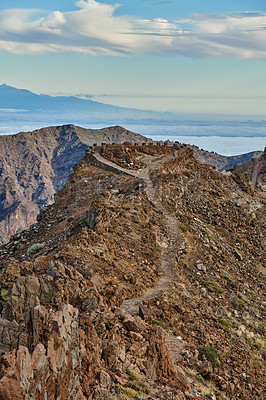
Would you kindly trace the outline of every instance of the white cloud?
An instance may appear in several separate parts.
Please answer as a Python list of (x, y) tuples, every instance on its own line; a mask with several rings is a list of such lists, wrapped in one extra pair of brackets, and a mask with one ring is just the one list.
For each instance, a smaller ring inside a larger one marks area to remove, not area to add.
[(110, 55), (137, 54), (178, 54), (193, 58), (213, 57), (226, 58), (255, 59), (266, 60), (266, 13), (260, 12), (233, 13), (212, 15), (200, 14), (192, 14), (189, 18), (176, 20), (171, 22), (163, 18), (149, 19), (142, 19), (131, 16), (117, 16), (114, 11), (120, 6), (100, 3), (95, 0), (80, 0), (76, 2), (77, 9), (70, 12), (55, 11), (51, 13), (46, 13), (40, 10), (10, 9), (0, 12), (0, 50), (20, 54), (34, 54), (50, 52), (73, 52), (97, 55), (104, 54)]

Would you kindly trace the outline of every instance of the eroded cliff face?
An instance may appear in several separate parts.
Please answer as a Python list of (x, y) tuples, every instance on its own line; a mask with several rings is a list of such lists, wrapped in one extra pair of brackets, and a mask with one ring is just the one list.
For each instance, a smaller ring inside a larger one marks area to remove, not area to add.
[(233, 171), (233, 173), (239, 173), (249, 178), (253, 186), (257, 188), (261, 193), (264, 198), (266, 198), (266, 147), (264, 151), (258, 158), (253, 158), (249, 161), (241, 165), (237, 165)]
[(125, 144), (92, 148), (74, 168), (67, 183), (57, 194), (55, 203), (47, 207), (38, 217), (38, 222), (28, 230), (15, 235), (8, 244), (0, 248), (0, 282), (1, 296), (0, 345), (1, 350), (0, 399), (95, 399), (120, 400), (143, 399), (234, 399), (265, 399), (265, 280), (264, 253), (265, 202), (242, 176), (224, 176), (208, 166), (199, 164), (188, 147), (148, 146)]
[(21, 133), (11, 136), (0, 136), (0, 156), (1, 160), (0, 171), (0, 243), (5, 243), (13, 234), (27, 228), (36, 221), (36, 217), (43, 208), (54, 202), (54, 194), (60, 190), (67, 181), (70, 169), (82, 158), (88, 145), (105, 142), (109, 143), (138, 142), (144, 142), (148, 139), (130, 132), (120, 126), (96, 130), (85, 129), (71, 125), (45, 128), (31, 132)]

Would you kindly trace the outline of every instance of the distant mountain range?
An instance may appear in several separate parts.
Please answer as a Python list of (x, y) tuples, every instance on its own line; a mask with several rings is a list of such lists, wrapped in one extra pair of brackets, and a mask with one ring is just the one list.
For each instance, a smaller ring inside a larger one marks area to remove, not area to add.
[[(32, 120), (41, 120), (45, 118), (46, 124), (59, 124), (68, 122), (75, 123), (81, 123), (85, 121), (89, 123), (121, 124), (121, 121), (136, 122), (142, 123), (150, 121), (162, 121), (176, 120), (177, 116), (168, 112), (158, 112), (119, 107), (101, 103), (88, 99), (83, 99), (73, 96), (59, 96), (39, 95), (24, 89), (18, 89), (14, 87), (3, 84), (0, 87), (0, 113), (8, 113), (14, 119), (27, 120), (30, 113)], [(13, 115), (16, 111), (19, 115)]]

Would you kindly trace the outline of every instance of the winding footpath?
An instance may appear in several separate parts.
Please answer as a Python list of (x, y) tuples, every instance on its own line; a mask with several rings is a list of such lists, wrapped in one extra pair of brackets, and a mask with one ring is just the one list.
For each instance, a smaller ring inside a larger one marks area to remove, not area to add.
[(116, 164), (104, 158), (97, 153), (94, 153), (94, 157), (100, 162), (127, 174), (143, 180), (145, 184), (145, 188), (144, 189), (147, 196), (152, 205), (163, 214), (166, 222), (167, 235), (165, 238), (166, 244), (162, 250), (161, 268), (162, 276), (155, 287), (148, 289), (144, 295), (134, 298), (126, 300), (122, 303), (121, 308), (128, 313), (132, 315), (138, 315), (139, 307), (143, 302), (155, 299), (161, 296), (165, 292), (171, 290), (176, 273), (176, 257), (178, 249), (183, 248), (185, 242), (181, 231), (179, 228), (178, 220), (167, 211), (160, 201), (158, 201), (156, 197), (156, 191), (150, 178), (151, 164), (158, 167), (161, 161), (157, 160), (152, 163), (151, 159), (155, 157), (147, 157), (144, 160), (147, 166), (145, 169), (137, 170), (131, 170), (123, 168)]

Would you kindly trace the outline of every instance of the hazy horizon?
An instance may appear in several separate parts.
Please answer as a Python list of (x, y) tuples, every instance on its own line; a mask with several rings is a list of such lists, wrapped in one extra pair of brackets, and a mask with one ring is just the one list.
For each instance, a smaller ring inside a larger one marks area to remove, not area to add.
[(118, 3), (114, 0), (51, 0), (35, 2), (31, 0), (25, 0), (22, 7), (20, 0), (2, 0), (0, 7), (0, 49), (1, 53), (0, 76), (6, 84), (38, 93), (84, 94), (108, 103), (153, 110), (210, 114), (266, 115), (266, 86), (265, 73), (266, 51), (266, 3), (261, 0), (226, 0), (222, 2), (206, 0), (199, 2), (195, 0), (180, 1), (122, 0)]
[[(139, 0), (121, 0), (118, 5), (115, 0), (40, 0), (37, 5), (34, 0), (25, 0), (21, 6), (21, 0), (2, 0), (0, 6), (0, 50), (1, 54), (0, 75), (3, 83), (18, 88), (24, 88), (34, 93), (54, 95), (73, 95), (116, 106), (161, 112), (171, 112), (177, 115), (178, 122), (173, 128), (169, 124), (163, 128), (128, 118), (104, 119), (98, 120), (85, 115), (74, 116), (68, 115), (26, 115), (22, 108), (13, 113), (12, 106), (7, 117), (1, 114), (0, 134), (35, 129), (53, 124), (71, 123), (89, 127), (94, 124), (131, 126), (142, 125), (142, 134), (153, 134), (164, 129), (163, 137), (188, 137), (192, 138), (202, 137), (202, 143), (220, 153), (229, 146), (234, 153), (237, 146), (251, 152), (257, 144), (261, 147), (266, 135), (266, 81), (265, 77), (266, 49), (266, 2), (261, 0), (226, 0), (222, 2), (206, 0), (169, 1)], [(232, 137), (230, 145), (217, 138)]]

